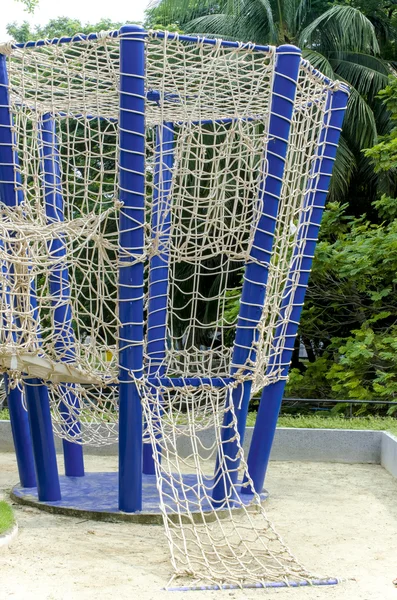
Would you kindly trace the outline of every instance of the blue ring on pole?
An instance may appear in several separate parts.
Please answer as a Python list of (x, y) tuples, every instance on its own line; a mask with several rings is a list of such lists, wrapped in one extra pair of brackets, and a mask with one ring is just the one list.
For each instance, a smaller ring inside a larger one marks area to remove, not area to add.
[[(72, 312), (70, 302), (70, 294), (69, 271), (66, 262), (66, 247), (63, 239), (55, 238), (48, 245), (48, 250), (51, 257), (57, 259), (55, 267), (49, 269), (49, 288), (52, 300), (54, 329), (55, 351), (60, 353), (61, 361), (74, 363), (76, 359), (75, 348), (75, 337), (72, 324)], [(39, 122), (39, 135), (45, 210), (48, 224), (64, 221), (64, 208), (60, 164), (60, 158), (55, 119), (51, 113), (44, 113)], [(71, 437), (80, 438), (81, 434), (81, 425), (69, 416), (71, 406), (75, 415), (79, 413), (79, 397), (74, 393), (72, 385), (66, 386), (60, 384), (59, 393), (62, 399), (60, 406), (60, 414), (64, 423), (63, 427)], [(63, 444), (65, 471), (66, 476), (79, 477), (84, 476), (83, 446), (66, 439), (62, 439)]]
[[(48, 390), (41, 380), (26, 378), (24, 382), (32, 442), (34, 460), (36, 472), (39, 499), (45, 501), (55, 501), (61, 498), (50, 409), (48, 394)], [(7, 207), (16, 207), (23, 199), (22, 189), (15, 190), (15, 180), (18, 185), (21, 181), (18, 167), (18, 156), (14, 148), (12, 128), (12, 118), (8, 88), (8, 77), (5, 57), (0, 54), (0, 150), (1, 154), (0, 165), (0, 192), (2, 200)], [(34, 287), (32, 282), (30, 297), (30, 302), (34, 317), (37, 316), (37, 304)], [(27, 428), (22, 424), (19, 434)]]
[[(329, 187), (345, 112), (348, 100), (348, 93), (345, 88), (337, 91), (329, 90), (323, 124), (319, 140), (320, 155), (316, 159), (305, 202), (307, 208), (313, 207), (311, 221), (307, 222), (308, 210), (302, 214), (299, 229), (306, 226), (307, 230), (304, 240), (303, 256), (293, 306), (287, 327), (285, 336), (289, 342), (282, 352), (280, 361), (282, 370), (281, 377), (287, 376), (304, 301), (321, 221)], [(286, 383), (284, 378), (263, 389), (260, 403), (248, 457), (248, 464), (247, 469), (255, 490), (260, 493), (263, 487), (284, 390)], [(291, 270), (284, 291), (284, 297), (281, 307), (281, 321), (285, 311), (295, 269), (294, 265), (299, 251), (296, 245)], [(276, 328), (275, 339), (281, 335), (282, 324)], [(253, 493), (251, 487), (247, 485), (240, 491), (248, 493)], [(314, 190), (312, 187), (315, 176), (319, 177)], [(248, 482), (246, 475), (243, 482)]]
[[(262, 212), (255, 233), (251, 253), (251, 257), (246, 266), (232, 359), (231, 376), (236, 375), (243, 365), (242, 373), (247, 379), (231, 391), (232, 397), (225, 401), (233, 403), (234, 411), (229, 410), (225, 412), (221, 435), (222, 452), (218, 453), (214, 477), (213, 502), (215, 506), (231, 496), (233, 486), (237, 481), (240, 458), (239, 448), (243, 443), (252, 385), (249, 364), (253, 365), (256, 359), (256, 353), (253, 349), (258, 337), (257, 328), (262, 315), (269, 269), (269, 259), (271, 255), (286, 158), (301, 57), (300, 49), (286, 44), (277, 49), (273, 84), (267, 145), (263, 162), (263, 170), (267, 164), (266, 175), (264, 171), (259, 190), (259, 201), (262, 206)], [(236, 417), (239, 440), (236, 440), (233, 411)]]
[(120, 200), (123, 204), (120, 210), (119, 259), (119, 366), (119, 509), (125, 512), (136, 512), (142, 509), (142, 442), (143, 434), (141, 401), (139, 391), (133, 377), (139, 379), (143, 376), (144, 267), (143, 262), (144, 245), (145, 201), (145, 44), (146, 32), (138, 26), (124, 26), (120, 31), (120, 147), (119, 170)]

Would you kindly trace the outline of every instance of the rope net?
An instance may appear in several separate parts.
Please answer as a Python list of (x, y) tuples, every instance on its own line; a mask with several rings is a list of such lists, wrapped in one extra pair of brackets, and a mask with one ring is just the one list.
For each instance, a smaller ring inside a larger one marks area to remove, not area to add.
[[(267, 519), (258, 493), (247, 504), (240, 493), (242, 473), (247, 473), (246, 487), (252, 485), (239, 433), (235, 399), (251, 385), (251, 395), (287, 376), (282, 351), (294, 344), (285, 331), (293, 309), (313, 206), (308, 201), (308, 190), (316, 190), (315, 159), (321, 155), (320, 130), (327, 121), (327, 97), (330, 87), (302, 60), (300, 70), (282, 189), (275, 225), (273, 247), (265, 266), (268, 272), (265, 301), (249, 347), (235, 337), (239, 309), (246, 302), (241, 296), (246, 263), (256, 263), (255, 235), (262, 215), (267, 215), (261, 191), (267, 174), (272, 91), (276, 58), (275, 48), (259, 50), (248, 44), (231, 47), (199, 41), (187, 43), (178, 37), (149, 32), (146, 38), (145, 113), (146, 120), (144, 245), (142, 254), (119, 246), (119, 220), (124, 208), (119, 198), (119, 37), (104, 34), (95, 39), (10, 49), (7, 56), (13, 144), (13, 202), (1, 203), (0, 240), (0, 309), (4, 323), (0, 331), (0, 364), (14, 386), (48, 384), (54, 429), (59, 436), (80, 444), (106, 445), (117, 440), (120, 324), (117, 283), (120, 260), (144, 264), (144, 374), (130, 371), (130, 381), (139, 389), (145, 420), (144, 443), (152, 446), (162, 512), (175, 573), (206, 583), (252, 583), (274, 581), (310, 581), (313, 577), (295, 559)], [(228, 493), (218, 502), (222, 512), (212, 509), (213, 488), (226, 471)], [(231, 465), (226, 445), (234, 442), (237, 449)], [(132, 234), (142, 226), (132, 220), (129, 225)], [(131, 315), (131, 324), (141, 325), (141, 316)]]

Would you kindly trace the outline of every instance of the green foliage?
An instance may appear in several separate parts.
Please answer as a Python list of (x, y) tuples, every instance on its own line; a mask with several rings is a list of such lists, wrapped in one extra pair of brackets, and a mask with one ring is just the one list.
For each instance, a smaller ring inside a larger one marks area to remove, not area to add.
[(24, 10), (29, 13), (33, 14), (38, 5), (40, 0), (15, 0), (15, 1), (20, 3), (24, 6)]
[(11, 529), (14, 523), (14, 516), (11, 507), (4, 501), (0, 501), (0, 535), (3, 534)]
[[(322, 428), (331, 429), (377, 430), (388, 431), (396, 435), (397, 433), (397, 420), (392, 417), (380, 417), (374, 416), (347, 418), (337, 415), (331, 415), (327, 412), (314, 415), (280, 415), (277, 425), (279, 427), (304, 428), (318, 429)], [(249, 413), (247, 424), (249, 426), (254, 426), (256, 419), (256, 413)]]
[(127, 20), (122, 22), (114, 22), (109, 19), (102, 19), (96, 23), (88, 24), (83, 24), (80, 20), (67, 17), (59, 17), (49, 21), (46, 25), (42, 26), (38, 25), (32, 28), (27, 21), (19, 25), (16, 23), (11, 23), (7, 25), (7, 33), (16, 41), (20, 43), (42, 39), (51, 39), (65, 36), (70, 37), (79, 33), (87, 34), (95, 32), (114, 30), (119, 29), (123, 24), (135, 22)]
[[(335, 349), (335, 360), (326, 376), (331, 383), (334, 396), (362, 400), (381, 398), (392, 400), (396, 399), (396, 407), (389, 408), (388, 414), (397, 414), (397, 327), (393, 326), (387, 331), (383, 330), (377, 333), (366, 323), (358, 330), (353, 330), (352, 335), (343, 341), (335, 338), (332, 345)], [(368, 410), (368, 407), (364, 407), (355, 414)]]
[[(366, 150), (365, 155), (373, 161), (375, 172), (385, 172), (397, 169), (397, 127), (393, 127), (391, 131), (387, 135), (380, 137), (379, 142), (372, 148)], [(378, 97), (383, 100), (383, 103), (390, 113), (391, 122), (397, 121), (397, 78), (390, 75), (388, 84), (385, 89), (379, 92)]]
[[(348, 399), (397, 398), (397, 189), (396, 181), (397, 145), (397, 78), (388, 76), (397, 56), (397, 6), (382, 0), (349, 0), (338, 4), (311, 0), (159, 0), (147, 13), (147, 26), (178, 31), (197, 32), (263, 43), (294, 43), (304, 45), (304, 56), (329, 77), (349, 82), (352, 91), (334, 171), (332, 194), (324, 217), (306, 301), (302, 316), (299, 337), (308, 352), (308, 359), (300, 360), (295, 351), (286, 396)], [(50, 21), (47, 25), (31, 29), (28, 23), (8, 25), (8, 31), (18, 42), (118, 28), (121, 24), (106, 20), (90, 25), (62, 17)], [(241, 283), (239, 271), (235, 281), (227, 283), (231, 288), (222, 317), (228, 323), (234, 323), (239, 311)], [(336, 416), (334, 421), (340, 428), (342, 420), (349, 428), (362, 419), (348, 421)], [(211, 302), (202, 302), (201, 309), (211, 320)], [(287, 426), (312, 426), (302, 418)], [(391, 428), (377, 423), (369, 419), (369, 428)], [(365, 406), (353, 409), (357, 413), (376, 410)], [(320, 421), (324, 427), (326, 418), (311, 416), (313, 424)], [(203, 290), (203, 298), (211, 297), (211, 290)], [(214, 277), (213, 286), (220, 286), (219, 280)], [(389, 414), (397, 414), (393, 406)], [(374, 146), (363, 153), (362, 148)]]
[(321, 240), (318, 246), (306, 303), (301, 322), (301, 334), (311, 340), (315, 350), (316, 360), (301, 375), (304, 383), (313, 370), (319, 380), (324, 373), (323, 383), (317, 382), (318, 396), (327, 382), (331, 389), (328, 397), (360, 399), (384, 398), (390, 400), (396, 398), (397, 386), (397, 299), (396, 294), (397, 274), (397, 236), (396, 201), (384, 195), (374, 205), (374, 210), (378, 211), (378, 223), (373, 223), (364, 216), (354, 219), (345, 216), (344, 207), (336, 203), (330, 204), (326, 216)]
[(289, 379), (285, 391), (285, 397), (290, 398), (329, 398), (333, 397), (331, 386), (327, 379), (327, 374), (332, 363), (328, 355), (318, 357), (313, 363), (309, 362), (304, 370), (297, 368), (291, 368), (289, 375)]
[[(309, 359), (301, 361), (295, 359), (285, 393), (286, 397), (351, 399), (364, 400), (375, 399), (396, 400), (396, 407), (389, 408), (367, 405), (354, 407), (353, 412), (357, 414), (388, 410), (388, 415), (397, 414), (397, 204), (394, 197), (382, 193), (371, 205), (371, 218), (364, 214), (358, 217), (348, 215), (349, 203), (329, 202), (325, 213), (300, 328), (300, 338), (309, 352)], [(397, 113), (397, 86), (394, 79), (380, 96), (395, 121)], [(234, 296), (228, 305), (227, 314), (236, 318), (240, 302)], [(394, 149), (386, 148), (384, 157), (385, 161), (389, 159)], [(334, 410), (345, 410), (346, 406), (340, 403)], [(367, 156), (374, 160), (374, 154), (370, 151)]]
[(275, 44), (292, 43), (302, 47), (304, 56), (310, 60), (314, 66), (331, 78), (348, 82), (352, 90), (345, 120), (343, 137), (337, 156), (335, 168), (336, 174), (331, 184), (331, 192), (334, 199), (345, 198), (353, 181), (360, 187), (371, 183), (371, 200), (375, 199), (374, 170), (365, 160), (360, 150), (374, 144), (377, 136), (388, 126), (379, 107), (378, 92), (386, 85), (390, 67), (380, 54), (384, 45), (391, 43), (395, 36), (395, 27), (386, 19), (387, 6), (377, 5), (371, 0), (365, 0), (361, 2), (327, 3), (322, 0), (234, 0), (158, 0), (147, 12), (147, 25), (164, 27), (170, 22), (178, 24), (184, 31), (234, 39), (247, 40), (263, 44)]
[(308, 24), (299, 34), (298, 41), (301, 46), (317, 47), (318, 46), (339, 53), (341, 50), (346, 53), (348, 51), (362, 53), (368, 53), (370, 56), (379, 53), (379, 46), (374, 26), (368, 18), (358, 9), (348, 5), (334, 5)]
[[(388, 417), (372, 416), (347, 418), (340, 415), (335, 415), (328, 412), (322, 412), (317, 414), (301, 414), (291, 415), (281, 414), (278, 420), (278, 427), (307, 428), (350, 429), (385, 430), (389, 431), (397, 435), (397, 418), (390, 416)], [(257, 413), (253, 411), (248, 414), (247, 422), (247, 426), (254, 426), (256, 421)], [(9, 413), (6, 409), (0, 412), (0, 420), (9, 420)]]

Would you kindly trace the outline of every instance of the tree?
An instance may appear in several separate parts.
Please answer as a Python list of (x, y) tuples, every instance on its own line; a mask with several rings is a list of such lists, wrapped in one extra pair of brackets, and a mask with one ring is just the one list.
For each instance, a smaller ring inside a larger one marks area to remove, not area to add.
[(247, 0), (159, 0), (147, 11), (147, 25), (156, 26), (170, 22), (177, 23), (184, 31), (251, 41), (261, 44), (274, 44), (291, 43), (302, 47), (304, 56), (317, 68), (331, 78), (348, 82), (352, 89), (332, 185), (332, 198), (341, 200), (346, 194), (354, 175), (357, 179), (357, 185), (362, 187), (363, 183), (376, 185), (377, 178), (361, 150), (373, 144), (378, 133), (386, 133), (389, 124), (387, 112), (380, 109), (377, 93), (386, 85), (390, 67), (380, 56), (380, 42), (387, 44), (393, 39), (394, 28), (388, 25), (375, 5), (367, 6), (370, 16), (366, 16), (354, 3), (330, 5), (321, 0)]
[(101, 19), (99, 22), (91, 24), (82, 24), (80, 20), (67, 17), (59, 17), (49, 21), (46, 25), (42, 26), (38, 25), (33, 28), (26, 21), (19, 25), (16, 23), (11, 23), (7, 25), (7, 33), (13, 37), (16, 42), (23, 43), (33, 40), (58, 38), (63, 36), (70, 37), (79, 33), (87, 34), (95, 32), (114, 30), (118, 29), (123, 25), (127, 23), (134, 23), (134, 21), (117, 22), (113, 22), (109, 19)]
[[(334, 397), (359, 399), (384, 398), (390, 401), (397, 398), (397, 199), (383, 194), (372, 204), (373, 213), (377, 215), (377, 223), (363, 215), (357, 219), (346, 216), (346, 205), (331, 203), (328, 207), (317, 250), (306, 304), (303, 312), (300, 331), (302, 336), (309, 339), (314, 353), (313, 362), (307, 370), (293, 370), (289, 385), (291, 392), (304, 394), (306, 389), (313, 389), (313, 372), (318, 386)], [(379, 139), (378, 144), (365, 152), (366, 158), (373, 162), (376, 171), (388, 176), (397, 168), (397, 124), (388, 134)], [(391, 115), (391, 122), (395, 124), (397, 120), (397, 78), (391, 78), (388, 86), (378, 95)], [(394, 407), (388, 412), (397, 412)]]
[(14, 0), (24, 5), (25, 9), (25, 11), (31, 14), (33, 14), (35, 9), (38, 5), (39, 4), (39, 0)]

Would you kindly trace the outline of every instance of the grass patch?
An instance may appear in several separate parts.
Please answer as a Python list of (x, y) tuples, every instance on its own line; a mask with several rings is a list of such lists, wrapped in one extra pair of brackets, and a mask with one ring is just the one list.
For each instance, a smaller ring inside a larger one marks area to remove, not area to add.
[[(321, 414), (323, 415), (309, 415), (281, 415), (278, 420), (278, 427), (303, 428), (313, 428), (318, 429), (322, 428), (333, 429), (384, 430), (389, 431), (397, 436), (397, 418), (373, 416), (346, 418), (339, 415)], [(247, 420), (247, 426), (254, 426), (257, 416), (257, 412), (249, 412)], [(0, 420), (9, 420), (9, 412), (7, 408), (0, 411)]]
[[(384, 417), (372, 416), (347, 418), (337, 415), (281, 415), (278, 420), (278, 427), (307, 428), (349, 429), (368, 430), (387, 430), (397, 435), (397, 419), (393, 417)], [(248, 414), (247, 426), (254, 426), (256, 419), (256, 411)]]
[(0, 501), (0, 535), (6, 532), (11, 529), (15, 521), (13, 513), (11, 507), (5, 501)]
[(4, 409), (0, 410), (0, 420), (9, 420), (9, 413), (8, 409)]

